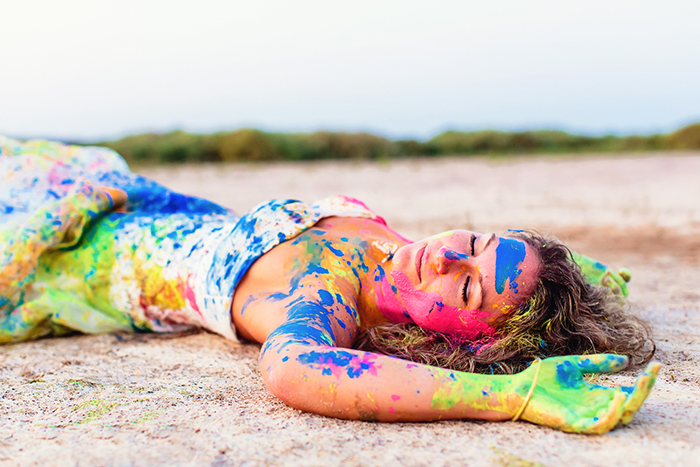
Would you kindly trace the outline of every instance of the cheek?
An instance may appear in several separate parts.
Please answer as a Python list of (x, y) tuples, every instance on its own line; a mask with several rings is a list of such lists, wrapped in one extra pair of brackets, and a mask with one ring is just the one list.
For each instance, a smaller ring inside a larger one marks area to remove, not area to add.
[(405, 308), (416, 324), (425, 329), (441, 332), (455, 334), (470, 340), (475, 340), (487, 336), (495, 336), (496, 330), (487, 322), (491, 316), (490, 313), (478, 310), (467, 310), (443, 304), (443, 297), (435, 292), (426, 292), (414, 289), (410, 281), (406, 275), (398, 271), (392, 271), (392, 275)]
[(422, 321), (430, 315), (433, 309), (442, 304), (442, 298), (437, 292), (426, 292), (414, 289), (410, 281), (406, 275), (399, 271), (392, 271), (391, 275), (394, 279), (400, 297), (405, 308), (413, 318), (420, 325), (419, 321)]

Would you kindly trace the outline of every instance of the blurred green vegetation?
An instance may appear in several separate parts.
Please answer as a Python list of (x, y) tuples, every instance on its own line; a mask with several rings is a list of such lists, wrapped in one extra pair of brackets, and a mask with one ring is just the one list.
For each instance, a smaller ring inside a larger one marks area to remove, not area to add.
[(446, 131), (425, 142), (410, 140), (393, 141), (383, 137), (367, 133), (346, 133), (321, 131), (313, 133), (274, 133), (248, 129), (208, 134), (193, 134), (182, 131), (159, 134), (152, 133), (130, 136), (118, 140), (97, 144), (117, 150), (129, 163), (139, 164), (197, 162), (265, 161), (288, 161), (334, 159), (371, 160), (386, 160), (398, 157), (453, 155), (556, 153), (608, 152), (667, 150), (700, 150), (700, 122), (682, 128), (672, 133), (646, 136), (606, 136), (598, 137), (574, 135), (561, 131), (544, 130), (520, 132), (507, 132), (490, 130), (471, 132)]

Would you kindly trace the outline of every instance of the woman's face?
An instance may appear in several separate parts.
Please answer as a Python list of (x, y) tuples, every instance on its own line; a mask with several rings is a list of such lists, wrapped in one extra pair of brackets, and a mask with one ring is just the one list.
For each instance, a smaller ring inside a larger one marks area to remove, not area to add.
[(401, 247), (394, 255), (391, 274), (404, 309), (415, 323), (426, 329), (460, 334), (471, 339), (495, 334), (495, 330), (520, 304), (531, 296), (537, 283), (539, 259), (531, 247), (521, 240), (467, 231), (450, 231)]

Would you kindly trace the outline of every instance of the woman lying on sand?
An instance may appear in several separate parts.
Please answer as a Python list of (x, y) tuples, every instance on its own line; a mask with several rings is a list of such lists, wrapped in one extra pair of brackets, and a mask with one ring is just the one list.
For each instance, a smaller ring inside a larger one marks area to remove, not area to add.
[(660, 364), (651, 362), (633, 387), (608, 387), (587, 383), (582, 374), (613, 372), (649, 361), (654, 348), (646, 325), (621, 311), (619, 293), (626, 294), (625, 273), (617, 274), (585, 257), (573, 256), (562, 244), (530, 232), (510, 231), (504, 236), (460, 231), (445, 232), (415, 243), (401, 237), (360, 201), (338, 196), (310, 204), (289, 200), (267, 201), (241, 216), (205, 200), (178, 194), (131, 172), (117, 153), (101, 148), (81, 148), (39, 141), (23, 143), (0, 137), (0, 344), (76, 332), (170, 332), (199, 326), (233, 340), (238, 337), (261, 343), (260, 370), (268, 390), (294, 408), (339, 418), (387, 421), (420, 421), (467, 418), (497, 421), (520, 419), (572, 432), (602, 433), (630, 421), (652, 389)]

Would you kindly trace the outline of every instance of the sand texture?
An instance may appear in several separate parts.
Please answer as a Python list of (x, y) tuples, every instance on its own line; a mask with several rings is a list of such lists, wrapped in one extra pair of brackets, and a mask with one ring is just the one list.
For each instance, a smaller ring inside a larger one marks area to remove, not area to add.
[[(700, 191), (700, 153), (586, 158), (551, 157), (498, 159), (452, 158), (371, 163), (329, 163), (204, 166), (141, 169), (142, 173), (182, 192), (203, 196), (243, 212), (261, 201), (277, 196), (310, 200), (338, 193), (360, 198), (409, 238), (418, 238), (453, 227), (498, 232), (506, 228), (534, 228), (554, 234), (578, 250), (614, 267), (628, 266), (634, 275), (630, 286), (632, 310), (651, 321), (658, 346), (657, 357), (664, 365), (655, 389), (632, 423), (603, 436), (571, 435), (521, 422), (491, 423), (465, 421), (398, 424), (341, 421), (291, 410), (267, 392), (257, 371), (257, 345), (233, 343), (212, 334), (78, 336), (0, 347), (0, 466), (26, 465), (133, 466), (168, 465), (257, 466), (266, 465), (466, 466), (700, 465)], [(605, 384), (632, 384), (632, 374), (604, 377)]]

